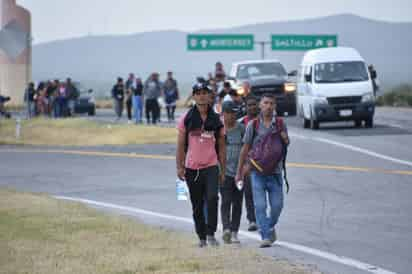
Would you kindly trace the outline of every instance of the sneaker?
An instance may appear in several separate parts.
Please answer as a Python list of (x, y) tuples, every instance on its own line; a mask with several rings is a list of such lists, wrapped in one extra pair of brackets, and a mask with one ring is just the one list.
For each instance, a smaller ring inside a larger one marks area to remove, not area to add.
[(277, 236), (276, 231), (274, 228), (271, 233), (271, 235), (270, 240), (272, 244), (277, 240)]
[(132, 120), (128, 120), (128, 124), (132, 124)]
[(216, 247), (219, 246), (219, 243), (214, 236), (210, 235), (208, 235), (207, 238), (207, 243), (208, 245)]
[(231, 235), (231, 242), (235, 244), (240, 244), (240, 242), (238, 238), (238, 233), (236, 232), (232, 232)]
[(248, 231), (257, 231), (258, 228), (255, 222), (250, 222), (249, 224)]
[(272, 247), (271, 246), (272, 242), (270, 241), (272, 240), (266, 239), (264, 240), (262, 240), (259, 247), (262, 248)]
[(200, 240), (198, 246), (199, 248), (203, 248), (207, 246), (207, 244), (206, 240)]
[(223, 231), (223, 235), (222, 238), (225, 244), (230, 244), (231, 242), (231, 234), (230, 230), (227, 229)]

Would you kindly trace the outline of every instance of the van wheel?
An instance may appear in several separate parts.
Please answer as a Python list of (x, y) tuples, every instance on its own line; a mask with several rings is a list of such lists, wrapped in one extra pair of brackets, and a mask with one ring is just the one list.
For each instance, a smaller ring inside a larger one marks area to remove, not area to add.
[(365, 127), (368, 128), (373, 128), (373, 119), (372, 117), (365, 120)]
[(356, 128), (360, 128), (362, 125), (362, 120), (356, 119), (358, 120), (353, 121), (355, 122), (355, 126)]
[(313, 120), (310, 121), (310, 125), (311, 129), (315, 130), (319, 129), (319, 121), (311, 119)]
[(309, 128), (310, 126), (310, 120), (306, 119), (307, 118), (303, 118), (303, 127), (305, 128)]
[(312, 130), (316, 130), (319, 129), (319, 121), (318, 121), (313, 118), (312, 109), (311, 110), (311, 116), (310, 123), (310, 127)]

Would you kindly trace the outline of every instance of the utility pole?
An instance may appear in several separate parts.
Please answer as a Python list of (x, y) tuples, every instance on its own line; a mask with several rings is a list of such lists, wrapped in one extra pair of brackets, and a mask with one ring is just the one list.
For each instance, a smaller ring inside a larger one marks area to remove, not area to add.
[(265, 45), (270, 44), (272, 43), (269, 41), (256, 41), (255, 44), (257, 44), (261, 46), (261, 59), (264, 60), (265, 58)]

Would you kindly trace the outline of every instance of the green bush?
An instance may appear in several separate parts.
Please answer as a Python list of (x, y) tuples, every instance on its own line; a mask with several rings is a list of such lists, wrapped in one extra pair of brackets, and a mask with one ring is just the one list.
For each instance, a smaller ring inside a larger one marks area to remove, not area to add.
[(377, 105), (382, 106), (389, 106), (408, 107), (412, 107), (412, 85), (407, 84), (403, 84), (394, 88), (388, 92), (381, 96), (377, 98)]

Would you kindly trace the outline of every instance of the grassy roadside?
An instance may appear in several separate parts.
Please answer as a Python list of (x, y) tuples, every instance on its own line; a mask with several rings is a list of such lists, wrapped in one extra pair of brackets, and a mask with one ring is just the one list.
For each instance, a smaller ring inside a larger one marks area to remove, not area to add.
[(21, 138), (17, 141), (15, 137), (16, 127), (16, 122), (13, 120), (0, 120), (0, 144), (16, 144), (39, 145), (84, 146), (111, 145), (144, 144), (176, 143), (177, 130), (173, 128), (165, 128), (149, 126), (113, 125), (107, 125), (83, 119), (40, 119), (26, 120), (22, 122), (21, 129)]
[(402, 84), (392, 89), (386, 93), (378, 97), (376, 102), (378, 106), (404, 107), (412, 108), (412, 85), (408, 84)]
[(277, 273), (311, 273), (302, 268), (279, 259), (275, 260), (261, 257), (252, 251), (245, 248), (240, 249), (233, 246), (224, 246), (217, 248), (200, 249), (196, 247), (194, 238), (174, 232), (150, 227), (125, 218), (106, 215), (77, 203), (66, 202), (53, 199), (43, 195), (37, 195), (4, 190), (0, 189), (0, 247), (0, 273), (41, 273), (45, 274), (66, 273), (88, 274), (103, 273), (129, 274), (134, 273)]

